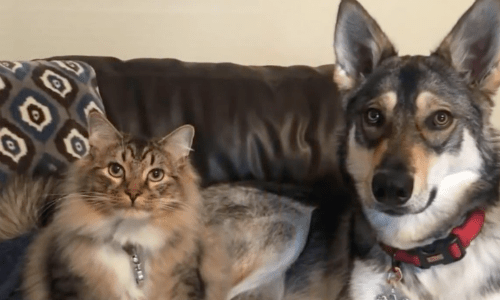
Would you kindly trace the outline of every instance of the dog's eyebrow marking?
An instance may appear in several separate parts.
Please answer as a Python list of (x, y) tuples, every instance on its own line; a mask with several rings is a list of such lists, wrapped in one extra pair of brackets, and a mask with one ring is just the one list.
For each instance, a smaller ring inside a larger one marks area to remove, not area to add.
[(431, 92), (427, 91), (425, 91), (420, 93), (417, 97), (415, 102), (417, 110), (417, 115), (422, 115), (426, 112), (430, 112), (434, 110), (441, 109), (450, 108), (444, 102), (439, 100), (439, 97)]
[(375, 102), (382, 106), (390, 115), (397, 103), (397, 95), (395, 91), (390, 91), (378, 96), (375, 100)]

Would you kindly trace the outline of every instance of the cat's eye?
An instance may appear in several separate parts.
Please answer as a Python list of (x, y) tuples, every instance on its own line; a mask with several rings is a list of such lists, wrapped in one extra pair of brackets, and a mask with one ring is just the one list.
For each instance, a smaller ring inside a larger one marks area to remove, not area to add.
[(377, 109), (373, 108), (369, 108), (365, 113), (364, 118), (366, 123), (371, 126), (376, 126), (381, 125), (381, 124), (383, 121), (383, 115), (381, 111)]
[(156, 168), (158, 169), (154, 169), (149, 172), (148, 177), (149, 180), (155, 182), (162, 180), (164, 176), (164, 171), (160, 169)]
[(108, 168), (108, 171), (110, 175), (114, 177), (119, 178), (123, 177), (124, 173), (124, 169), (123, 168), (120, 164), (116, 163), (111, 163)]

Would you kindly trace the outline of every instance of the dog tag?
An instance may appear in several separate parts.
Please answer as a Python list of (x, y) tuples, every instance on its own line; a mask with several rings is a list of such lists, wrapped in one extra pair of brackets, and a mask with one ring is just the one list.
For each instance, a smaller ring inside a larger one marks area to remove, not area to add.
[(387, 282), (392, 285), (402, 280), (403, 276), (402, 272), (400, 268), (396, 266), (395, 266), (391, 268), (391, 269), (388, 273), (387, 278)]
[(398, 265), (393, 262), (393, 267), (388, 271), (387, 278), (387, 283), (392, 286), (391, 290), (388, 294), (386, 293), (378, 295), (375, 300), (409, 300), (408, 298), (398, 293), (394, 287), (394, 283), (395, 284), (399, 282), (403, 279), (403, 274), (401, 270)]

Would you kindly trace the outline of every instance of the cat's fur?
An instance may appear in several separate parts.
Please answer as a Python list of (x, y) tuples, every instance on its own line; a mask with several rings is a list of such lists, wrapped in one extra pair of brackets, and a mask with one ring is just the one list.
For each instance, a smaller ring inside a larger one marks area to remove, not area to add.
[(33, 179), (27, 176), (13, 176), (2, 188), (0, 192), (0, 242), (18, 237), (20, 234), (29, 232), (38, 227), (38, 225), (44, 212), (51, 208), (47, 203), (54, 203), (49, 200), (57, 196), (52, 193), (58, 188), (59, 181), (52, 178), (39, 178)]
[[(198, 187), (198, 178), (188, 159), (194, 132), (193, 126), (183, 126), (161, 140), (142, 142), (121, 134), (99, 113), (94, 112), (89, 115), (89, 154), (74, 163), (70, 168), (61, 192), (65, 196), (58, 201), (58, 208), (50, 225), (44, 229), (29, 248), (23, 283), (23, 290), (27, 300), (64, 299), (201, 299), (218, 300), (225, 299), (231, 284), (230, 264), (221, 235), (214, 234), (213, 227), (203, 226), (202, 203)], [(130, 245), (136, 245), (146, 278), (140, 285), (136, 284), (131, 256), (123, 249)], [(163, 170), (165, 176), (157, 182), (152, 181), (161, 178), (150, 173), (157, 168)], [(121, 165), (122, 169), (116, 168), (112, 169), (114, 163)]]

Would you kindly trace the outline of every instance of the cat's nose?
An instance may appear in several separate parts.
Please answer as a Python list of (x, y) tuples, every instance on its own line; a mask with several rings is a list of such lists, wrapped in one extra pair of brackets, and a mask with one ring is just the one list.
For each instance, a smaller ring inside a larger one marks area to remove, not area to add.
[(125, 192), (129, 197), (131, 200), (133, 204), (134, 202), (138, 196), (142, 194), (142, 192), (138, 190), (134, 189), (130, 190), (126, 190)]

